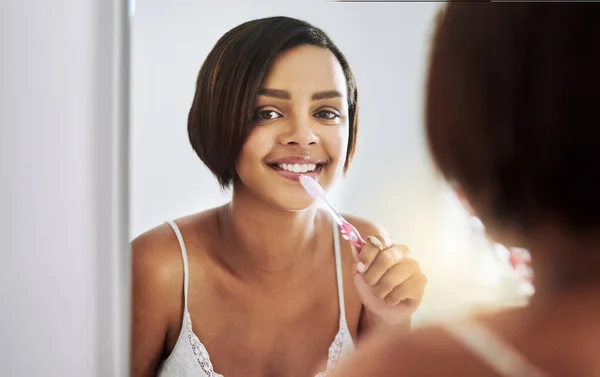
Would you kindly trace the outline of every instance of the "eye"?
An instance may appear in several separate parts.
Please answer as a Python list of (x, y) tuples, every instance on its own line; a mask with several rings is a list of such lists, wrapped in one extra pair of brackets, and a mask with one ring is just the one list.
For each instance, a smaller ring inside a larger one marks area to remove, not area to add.
[(270, 120), (277, 119), (282, 117), (282, 115), (277, 112), (273, 110), (262, 110), (255, 113), (255, 120), (260, 121), (265, 121)]
[(315, 115), (316, 117), (321, 119), (328, 120), (335, 120), (335, 119), (340, 117), (340, 115), (332, 111), (326, 110), (322, 110), (315, 113)]

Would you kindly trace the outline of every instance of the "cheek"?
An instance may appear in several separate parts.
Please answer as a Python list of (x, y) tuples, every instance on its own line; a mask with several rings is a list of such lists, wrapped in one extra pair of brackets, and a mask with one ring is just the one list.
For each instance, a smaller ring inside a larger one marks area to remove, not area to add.
[(253, 166), (257, 166), (256, 163), (263, 160), (269, 153), (273, 146), (273, 138), (262, 130), (256, 129), (251, 132), (242, 148), (237, 165), (238, 173), (242, 170), (246, 170)]
[(322, 135), (322, 140), (325, 148), (327, 152), (331, 157), (337, 165), (343, 165), (346, 159), (347, 149), (349, 134), (348, 127), (340, 126), (342, 127), (332, 127), (327, 129)]

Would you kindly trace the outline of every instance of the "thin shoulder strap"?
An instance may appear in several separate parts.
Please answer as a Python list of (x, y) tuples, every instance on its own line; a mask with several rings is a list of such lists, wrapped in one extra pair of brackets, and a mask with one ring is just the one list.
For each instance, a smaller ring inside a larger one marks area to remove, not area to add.
[(342, 269), (341, 254), (340, 249), (339, 230), (335, 221), (332, 221), (333, 230), (334, 238), (335, 260), (336, 264), (336, 274), (338, 291), (338, 295), (340, 311), (340, 323), (346, 323), (345, 304), (343, 282)]
[(459, 323), (451, 323), (444, 325), (445, 330), (456, 340), (490, 366), (495, 372), (504, 377), (542, 377), (547, 376), (537, 368), (531, 364), (513, 347), (501, 340), (485, 326), (474, 321), (463, 321)]
[(188, 303), (187, 305), (188, 297), (188, 283), (189, 277), (187, 252), (186, 247), (180, 229), (174, 221), (170, 220), (166, 222), (171, 226), (177, 237), (180, 247), (183, 261), (184, 273), (184, 308), (187, 313), (188, 307)]

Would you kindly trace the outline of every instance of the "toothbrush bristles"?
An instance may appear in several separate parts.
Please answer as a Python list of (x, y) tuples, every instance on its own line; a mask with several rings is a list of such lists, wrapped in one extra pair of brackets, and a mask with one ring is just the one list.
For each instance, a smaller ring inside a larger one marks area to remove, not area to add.
[(301, 184), (310, 196), (316, 199), (320, 199), (324, 197), (324, 191), (317, 181), (310, 177), (305, 175), (301, 175), (299, 180)]

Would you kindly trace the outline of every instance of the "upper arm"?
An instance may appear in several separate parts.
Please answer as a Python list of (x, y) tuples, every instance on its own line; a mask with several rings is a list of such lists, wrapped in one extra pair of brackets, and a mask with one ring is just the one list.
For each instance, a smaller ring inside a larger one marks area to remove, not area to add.
[(174, 233), (165, 225), (154, 229), (138, 237), (131, 243), (132, 261), (132, 284), (131, 337), (131, 375), (135, 377), (148, 376), (155, 376), (159, 364), (163, 356), (166, 337), (170, 326), (176, 317), (182, 316), (181, 301), (183, 286), (183, 270), (181, 258)]

